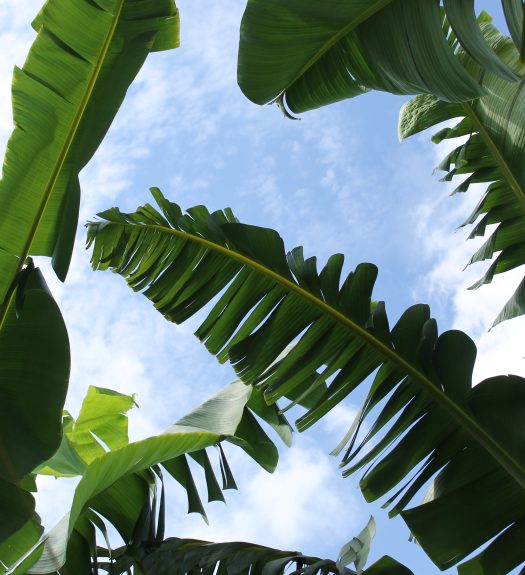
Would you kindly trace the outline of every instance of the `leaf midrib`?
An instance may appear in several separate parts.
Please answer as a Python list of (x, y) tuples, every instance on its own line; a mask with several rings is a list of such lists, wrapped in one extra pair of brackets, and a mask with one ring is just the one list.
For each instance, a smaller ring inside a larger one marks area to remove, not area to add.
[(44, 194), (23, 248), (19, 256), (19, 262), (15, 273), (10, 283), (11, 284), (6, 296), (4, 305), (0, 309), (0, 330), (3, 326), (13, 295), (14, 289), (13, 282), (24, 266), (42, 219), (74, 141), (97, 82), (114, 36), (119, 23), (125, 0), (119, 0), (118, 8), (113, 16), (113, 20), (100, 51), (97, 61), (90, 78), (85, 92), (74, 116), (59, 156), (46, 185)]
[(355, 333), (414, 380), (434, 400), (466, 431), (470, 434), (521, 487), (525, 490), (525, 470), (518, 461), (489, 434), (466, 412), (417, 369), (365, 329), (331, 306), (296, 284), (254, 260), (230, 249), (195, 235), (156, 224), (136, 224), (105, 221), (105, 226), (116, 226), (154, 230), (194, 242), (224, 255), (229, 258), (237, 261), (272, 279), (289, 291), (295, 293), (315, 306)]
[(493, 139), (486, 128), (470, 102), (464, 102), (462, 105), (466, 115), (472, 122), (487, 147), (489, 152), (495, 161), (503, 176), (506, 180), (515, 196), (519, 206), (525, 215), (525, 191), (516, 178), (510, 166), (507, 162)]
[(351, 20), (334, 35), (329, 38), (318, 50), (303, 66), (280, 93), (281, 96), (297, 81), (304, 75), (306, 71), (316, 63), (323, 55), (346, 35), (355, 28), (381, 10), (390, 4), (394, 0), (376, 0), (376, 2), (361, 13), (358, 17)]

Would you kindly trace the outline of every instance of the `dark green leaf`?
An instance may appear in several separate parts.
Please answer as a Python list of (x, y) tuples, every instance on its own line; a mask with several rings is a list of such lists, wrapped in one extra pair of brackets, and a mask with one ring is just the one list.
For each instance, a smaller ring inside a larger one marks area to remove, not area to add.
[[(429, 555), (441, 566), (454, 564), (525, 514), (525, 510), (517, 504), (525, 486), (523, 461), (509, 440), (515, 428), (494, 435), (481, 408), (473, 403), (478, 396), (472, 389), (472, 373), (476, 352), (475, 344), (463, 332), (451, 331), (439, 335), (427, 305), (409, 307), (390, 331), (384, 305), (371, 299), (376, 269), (363, 263), (340, 284), (339, 275), (341, 260), (333, 257), (319, 275), (315, 269), (315, 260), (304, 259), (300, 248), (288, 253), (289, 272), (279, 275), (283, 253), (267, 254), (263, 262), (252, 257), (266, 249), (282, 250), (282, 242), (271, 240), (276, 234), (230, 222), (229, 214), (218, 212), (211, 215), (202, 207), (182, 215), (179, 207), (162, 198), (159, 202), (170, 222), (149, 205), (130, 215), (114, 210), (103, 213), (107, 221), (89, 225), (89, 241), (93, 246), (93, 267), (111, 269), (123, 275), (134, 289), (141, 290), (170, 321), (184, 321), (190, 304), (193, 313), (219, 296), (198, 334), (221, 359), (228, 357), (241, 377), (264, 392), (265, 401), (272, 402), (283, 396), (305, 397), (322, 389), (313, 406), (297, 421), (302, 430), (315, 422), (376, 372), (357, 422), (339, 449), (350, 442), (344, 460), (345, 474), (367, 468), (360, 485), (368, 500), (376, 499), (395, 489), (389, 500), (393, 514), (402, 513)], [(486, 478), (495, 476), (507, 486), (495, 505), (480, 495), (487, 489)], [(434, 482), (426, 504), (414, 510), (403, 511), (428, 481)], [(517, 414), (524, 411), (519, 401), (525, 380), (514, 377), (512, 395)], [(374, 418), (365, 438), (357, 446), (356, 435), (364, 420)], [(507, 388), (494, 385), (495, 403), (507, 400)], [(201, 273), (214, 283), (214, 290), (201, 290)], [(490, 514), (492, 520), (487, 527), (477, 527), (483, 514)], [(441, 533), (449, 522), (454, 522), (454, 536)], [(469, 498), (459, 501), (455, 492), (468, 489)], [(468, 511), (476, 499), (478, 508), (474, 514)], [(492, 403), (483, 396), (484, 406)], [(480, 392), (488, 388), (481, 383)]]
[[(273, 101), (296, 113), (319, 107), (375, 89), (401, 94), (428, 93), (446, 101), (455, 102), (471, 100), (483, 94), (484, 90), (462, 65), (449, 42), (438, 2), (422, 2), (418, 0), (383, 0), (350, 2), (326, 1), (321, 4), (312, 0), (249, 0), (242, 20), (239, 51), (238, 76), (239, 85), (247, 97), (260, 105)], [(509, 81), (518, 79), (512, 69), (495, 54), (480, 32), (471, 0), (444, 2), (444, 9), (453, 28), (456, 41), (484, 68)]]

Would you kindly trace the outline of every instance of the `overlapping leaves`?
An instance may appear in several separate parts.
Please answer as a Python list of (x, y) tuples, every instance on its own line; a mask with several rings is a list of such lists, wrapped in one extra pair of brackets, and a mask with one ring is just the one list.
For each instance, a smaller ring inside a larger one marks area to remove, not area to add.
[[(384, 304), (370, 299), (377, 269), (362, 263), (341, 282), (343, 256), (332, 256), (319, 274), (314, 257), (304, 260), (301, 248), (285, 254), (283, 242), (275, 231), (239, 224), (229, 210), (211, 214), (202, 206), (183, 212), (154, 189), (153, 193), (163, 213), (147, 205), (128, 215), (114, 208), (98, 215), (105, 221), (89, 224), (88, 237), (93, 249), (92, 263), (95, 269), (111, 269), (125, 277), (131, 287), (147, 296), (167, 319), (180, 323), (219, 296), (196, 334), (221, 361), (230, 360), (242, 380), (262, 390), (268, 404), (285, 395), (310, 408), (297, 422), (299, 429), (307, 428), (373, 375), (367, 398), (356, 427), (349, 435), (350, 447), (343, 460), (348, 472), (370, 465), (361, 483), (366, 498), (375, 499), (398, 487), (392, 498), (393, 513), (400, 512), (435, 563), (444, 568), (457, 562), (502, 531), (525, 519), (524, 499), (525, 473), (523, 454), (513, 439), (523, 409), (525, 382), (519, 377), (497, 378), (472, 388), (472, 370), (476, 353), (475, 344), (462, 332), (450, 331), (438, 336), (436, 323), (424, 304), (409, 308), (390, 330)], [(434, 477), (433, 501), (415, 509), (403, 511), (420, 489)], [(510, 414), (496, 426), (488, 416), (496, 400)], [(363, 442), (356, 446), (356, 433), (365, 417), (373, 422)], [(496, 481), (502, 488), (490, 498), (483, 496)], [(502, 542), (498, 538), (480, 557), (487, 557)], [(520, 547), (512, 554), (512, 561), (524, 561)], [(512, 536), (512, 529), (501, 536), (504, 542)], [(481, 523), (479, 514), (491, 517)]]
[[(104, 570), (113, 575), (118, 575), (133, 566), (140, 568), (140, 572), (148, 575), (225, 574), (246, 574), (285, 575), (283, 573), (313, 575), (327, 575), (331, 573), (338, 575), (412, 575), (411, 571), (389, 556), (384, 556), (364, 571), (375, 532), (375, 522), (372, 517), (363, 530), (342, 548), (336, 561), (316, 557), (306, 556), (296, 551), (279, 550), (251, 543), (239, 542), (215, 543), (191, 539), (170, 538), (157, 542), (151, 537), (137, 545), (130, 545), (114, 550), (99, 547), (97, 551), (100, 558), (96, 565), (100, 571)], [(158, 532), (152, 524), (150, 528), (152, 534)], [(348, 565), (354, 565), (356, 570)]]
[[(467, 139), (446, 156), (438, 168), (447, 172), (444, 179), (448, 181), (457, 176), (468, 175), (457, 187), (453, 193), (466, 192), (472, 183), (485, 183), (489, 185), (480, 201), (463, 225), (475, 224), (470, 237), (489, 235), (488, 239), (471, 258), (470, 264), (489, 259), (494, 260), (482, 278), (472, 286), (472, 290), (490, 282), (495, 275), (525, 264), (525, 236), (523, 232), (525, 221), (525, 173), (523, 167), (523, 159), (525, 151), (525, 101), (524, 92), (525, 82), (522, 78), (518, 83), (508, 83), (483, 70), (464, 57), (465, 63), (486, 89), (487, 94), (478, 100), (457, 104), (448, 104), (429, 96), (418, 96), (406, 104), (400, 112), (399, 137), (404, 138), (446, 120), (461, 118), (454, 127), (444, 128), (434, 135), (433, 141), (438, 143), (444, 140), (463, 136)], [(491, 46), (500, 57), (522, 77), (525, 73), (525, 67), (511, 41), (500, 34), (489, 24), (482, 24), (484, 34)], [(525, 281), (524, 279), (496, 319), (494, 324), (525, 313)], [(496, 229), (488, 231), (486, 227), (497, 224)]]
[(125, 0), (48, 0), (32, 25), (38, 34), (22, 69), (15, 68), (12, 90), (15, 128), (8, 143), (0, 185), (0, 407), (2, 418), (0, 433), (0, 478), (1, 484), (0, 509), (3, 520), (0, 541), (21, 527), (21, 521), (28, 520), (27, 531), (39, 522), (33, 519), (33, 500), (23, 487), (12, 484), (52, 455), (60, 443), (62, 409), (69, 376), (69, 344), (61, 315), (38, 272), (30, 265), (24, 270), (29, 255), (51, 255), (56, 273), (63, 280), (67, 272), (77, 224), (80, 193), (78, 175), (98, 147), (121, 103), (129, 86), (149, 52), (174, 47), (178, 44), (178, 15), (173, 0), (147, 0), (140, 2)]
[[(260, 425), (254, 414), (258, 413), (286, 439), (290, 438), (289, 426), (274, 406), (261, 409), (258, 394), (238, 381), (228, 386), (178, 421), (163, 434), (129, 444), (127, 440), (127, 419), (124, 413), (133, 405), (133, 398), (106, 389), (90, 388), (77, 421), (65, 412), (64, 423), (65, 433), (61, 449), (40, 470), (56, 477), (74, 476), (72, 461), (77, 465), (81, 479), (76, 489), (70, 513), (42, 540), (19, 554), (9, 573), (25, 573), (31, 560), (36, 563), (28, 572), (46, 574), (62, 568), (67, 572), (89, 572), (92, 561), (97, 562), (96, 531), (107, 534), (106, 520), (119, 533), (125, 543), (126, 562), (136, 551), (160, 544), (163, 539), (164, 494), (160, 465), (180, 483), (188, 495), (188, 512), (198, 512), (207, 517), (196, 485), (193, 467), (203, 470), (209, 501), (225, 500), (221, 490), (236, 488), (232, 473), (220, 442), (225, 440), (241, 447), (266, 470), (273, 471), (278, 459), (277, 449)], [(220, 465), (221, 486), (206, 449), (213, 446), (217, 447)], [(11, 559), (10, 548), (27, 540), (28, 534), (24, 530), (13, 537), (10, 547), (0, 548)], [(4, 555), (0, 560), (9, 564)], [(106, 452), (102, 445), (113, 450)]]
[[(470, 55), (484, 67), (507, 81), (517, 80), (514, 72), (499, 59), (485, 42), (477, 24), (473, 0), (444, 0), (442, 9), (438, 0), (383, 0), (342, 2), (331, 0), (320, 3), (315, 0), (249, 0), (242, 20), (238, 69), (239, 85), (247, 97), (260, 105), (276, 100), (293, 112), (298, 113), (362, 94), (372, 88), (398, 94), (428, 93), (450, 102), (466, 101), (480, 96), (485, 91), (457, 59), (454, 48), (447, 42), (443, 14), (453, 29), (457, 40)], [(518, 41), (523, 19), (523, 7), (520, 0), (503, 0), (505, 15)]]
[(70, 353), (67, 333), (62, 316), (39, 270), (31, 263), (20, 275), (15, 297), (10, 302), (0, 330), (0, 508), (1, 515), (0, 543), (24, 526), (28, 521), (27, 529), (36, 524), (33, 516), (34, 501), (25, 484), (28, 474), (38, 465), (53, 454), (60, 444), (62, 431), (60, 414), (63, 408), (69, 379)]

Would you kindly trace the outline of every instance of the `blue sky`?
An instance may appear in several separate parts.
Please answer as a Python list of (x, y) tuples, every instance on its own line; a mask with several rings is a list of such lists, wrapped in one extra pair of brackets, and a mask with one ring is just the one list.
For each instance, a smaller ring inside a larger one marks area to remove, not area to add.
[[(235, 376), (230, 367), (217, 365), (192, 335), (200, 318), (178, 327), (166, 323), (143, 298), (131, 292), (119, 277), (90, 271), (82, 223), (115, 204), (128, 211), (149, 200), (148, 187), (156, 186), (184, 208), (204, 203), (210, 210), (230, 206), (241, 221), (278, 229), (289, 248), (303, 244), (306, 255), (317, 255), (321, 263), (335, 251), (346, 254), (348, 271), (363, 261), (374, 262), (380, 270), (375, 299), (384, 299), (393, 321), (413, 302), (429, 302), (442, 331), (452, 327), (462, 328), (478, 342), (479, 354), (476, 380), (500, 373), (525, 374), (520, 338), (525, 324), (522, 318), (487, 331), (500, 307), (514, 289), (520, 269), (473, 293), (464, 289), (482, 274), (481, 268), (462, 270), (476, 246), (455, 230), (478, 200), (480, 191), (449, 198), (450, 187), (438, 181), (431, 171), (446, 151), (430, 144), (428, 133), (399, 144), (396, 133), (397, 117), (403, 98), (376, 93), (303, 115), (297, 123), (284, 119), (275, 106), (258, 107), (246, 100), (236, 85), (236, 49), (243, 1), (230, 0), (214, 3), (201, 0), (180, 0), (182, 36), (179, 50), (150, 56), (100, 150), (81, 176), (83, 199), (78, 237), (71, 271), (65, 286), (54, 280), (49, 270), (46, 275), (63, 312), (72, 342), (73, 366), (68, 407), (76, 413), (88, 385), (110, 387), (126, 393), (137, 393), (140, 407), (130, 415), (130, 433), (134, 440), (160, 431)], [(198, 517), (185, 517), (183, 492), (169, 485), (170, 534), (208, 539), (240, 539), (327, 556), (336, 556), (340, 547), (362, 528), (373, 512), (379, 527), (372, 557), (389, 553), (420, 573), (439, 573), (416, 545), (408, 543), (408, 531), (400, 520), (387, 521), (384, 510), (364, 504), (355, 478), (341, 479), (335, 459), (328, 456), (350, 424), (359, 398), (350, 398), (312, 431), (298, 437), (292, 450), (282, 450), (282, 462), (273, 477), (253, 466), (238, 452), (229, 450), (240, 492), (230, 494), (227, 507), (216, 503), (209, 506), (210, 527)], [(1, 0), (0, 15), (0, 142), (3, 147), (11, 130), (9, 85), (13, 64), (21, 65), (33, 36), (29, 24), (41, 0)], [(67, 508), (73, 488), (46, 479), (40, 484), (39, 509), (49, 527)], [(502, 9), (497, 1), (478, 3), (495, 13)]]

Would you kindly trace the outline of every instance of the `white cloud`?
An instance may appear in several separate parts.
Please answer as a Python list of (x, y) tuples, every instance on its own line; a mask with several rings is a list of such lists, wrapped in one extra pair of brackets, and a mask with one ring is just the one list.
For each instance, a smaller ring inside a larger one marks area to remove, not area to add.
[[(521, 317), (503, 323), (490, 330), (491, 325), (503, 306), (514, 291), (523, 276), (523, 267), (495, 276), (492, 283), (473, 290), (467, 289), (483, 275), (490, 262), (478, 263), (464, 269), (471, 256), (489, 236), (494, 226), (488, 227), (485, 237), (467, 241), (470, 228), (456, 229), (470, 213), (487, 186), (472, 185), (467, 193), (448, 197), (446, 193), (453, 190), (459, 183), (455, 181), (448, 184), (441, 184), (442, 192), (440, 197), (422, 202), (415, 208), (413, 216), (418, 226), (418, 232), (425, 257), (432, 263), (428, 272), (421, 277), (415, 292), (430, 299), (434, 309), (438, 311), (438, 323), (441, 314), (445, 316), (445, 325), (464, 331), (474, 339), (479, 350), (474, 375), (474, 383), (495, 375), (511, 373), (525, 376), (525, 365), (522, 333), (525, 325), (525, 318)], [(437, 147), (435, 154), (439, 157), (451, 150), (453, 144), (449, 142), (443, 148)]]
[[(354, 536), (366, 519), (358, 499), (358, 493), (349, 489), (349, 482), (341, 479), (336, 458), (331, 458), (321, 449), (305, 437), (300, 437), (292, 449), (283, 452), (276, 472), (271, 475), (246, 461), (246, 456), (238, 450), (229, 457), (240, 492), (227, 492), (227, 506), (219, 505), (209, 506), (209, 528), (196, 516), (190, 517), (182, 535), (209, 540), (226, 541), (245, 540), (289, 550), (297, 549), (312, 554), (330, 553), (334, 557), (343, 543)], [(174, 524), (179, 521), (179, 511), (174, 511), (175, 515), (171, 520)]]
[(330, 412), (330, 415), (322, 420), (323, 426), (326, 431), (327, 432), (334, 435), (339, 440), (344, 436), (354, 421), (358, 413), (358, 409), (354, 405), (349, 406), (339, 402)]

